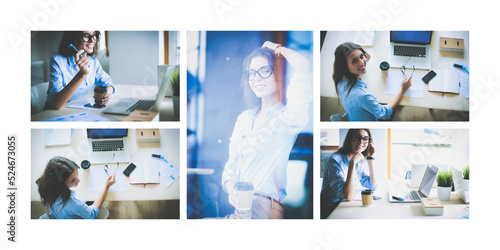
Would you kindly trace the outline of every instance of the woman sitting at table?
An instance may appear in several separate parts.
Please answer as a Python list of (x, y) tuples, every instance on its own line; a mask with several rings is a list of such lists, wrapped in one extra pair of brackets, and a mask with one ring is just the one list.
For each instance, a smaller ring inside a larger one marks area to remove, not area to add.
[[(107, 92), (102, 101), (103, 106), (109, 101), (109, 97), (115, 90), (111, 78), (103, 69), (96, 57), (100, 35), (100, 31), (68, 31), (64, 33), (58, 49), (59, 54), (54, 56), (50, 62), (50, 81), (47, 93), (48, 95), (44, 109), (60, 109), (69, 101), (75, 100), (86, 95), (93, 85), (107, 87)], [(75, 52), (69, 45), (74, 45), (79, 52)]]
[(366, 84), (360, 77), (367, 72), (366, 64), (370, 59), (370, 55), (360, 46), (354, 43), (346, 42), (337, 47), (335, 51), (335, 55), (333, 79), (335, 83), (336, 91), (350, 121), (376, 121), (380, 119), (386, 120), (390, 118), (394, 109), (398, 104), (407, 90), (411, 85), (411, 79), (413, 74), (407, 77), (402, 81), (400, 90), (388, 105), (382, 105), (378, 103), (376, 98), (370, 93)]
[(47, 165), (42, 176), (36, 181), (40, 195), (42, 203), (50, 209), (50, 217), (56, 219), (91, 219), (96, 218), (105, 199), (110, 186), (116, 182), (114, 173), (108, 177), (104, 184), (104, 188), (92, 205), (88, 206), (85, 202), (76, 197), (74, 190), (69, 189), (78, 186), (80, 181), (78, 175), (78, 165), (74, 162), (64, 157), (56, 156), (51, 159)]
[(360, 184), (364, 187), (375, 191), (377, 187), (373, 166), (375, 150), (369, 129), (350, 129), (347, 134), (342, 147), (336, 152), (331, 155), (325, 165), (323, 175), (323, 180), (321, 194), (321, 218), (326, 218), (333, 210), (340, 201), (352, 201), (356, 187)]

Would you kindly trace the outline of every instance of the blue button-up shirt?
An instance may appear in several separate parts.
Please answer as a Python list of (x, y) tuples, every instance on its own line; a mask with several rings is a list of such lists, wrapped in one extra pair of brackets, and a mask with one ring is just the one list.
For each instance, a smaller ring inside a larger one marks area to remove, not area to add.
[(57, 199), (55, 203), (51, 206), (49, 208), (51, 215), (54, 219), (91, 219), (95, 218), (98, 214), (100, 210), (96, 206), (92, 205), (90, 206), (86, 205), (85, 201), (81, 200), (75, 196), (75, 191), (71, 189), (71, 195), (68, 201), (64, 206), (61, 197)]
[[(349, 167), (349, 159), (347, 155), (337, 153), (333, 153), (325, 164), (323, 175), (323, 180), (321, 194), (321, 200), (324, 201), (331, 202), (342, 201), (344, 198), (344, 185), (346, 181)], [(376, 191), (377, 185), (370, 181), (369, 169), (368, 169), (366, 161), (359, 161), (355, 166), (355, 184), (356, 188), (360, 184), (364, 187)]]
[(391, 116), (393, 111), (391, 107), (387, 105), (382, 105), (378, 103), (376, 98), (370, 93), (365, 82), (360, 79), (354, 85), (350, 92), (349, 91), (348, 81), (345, 77), (342, 82), (338, 84), (337, 88), (339, 97), (346, 112), (347, 116), (350, 121), (377, 121), (377, 119), (389, 119)]
[[(44, 109), (54, 109), (53, 102), (55, 95), (61, 91), (75, 76), (79, 72), (74, 57), (64, 57), (60, 55), (55, 55), (50, 62), (50, 81), (47, 93), (47, 98)], [(85, 96), (94, 84), (104, 86), (106, 87), (111, 86), (115, 89), (110, 76), (105, 72), (97, 59), (93, 56), (89, 56), (90, 64), (89, 66), (90, 72), (84, 80), (83, 82), (73, 94), (69, 100), (72, 101)]]

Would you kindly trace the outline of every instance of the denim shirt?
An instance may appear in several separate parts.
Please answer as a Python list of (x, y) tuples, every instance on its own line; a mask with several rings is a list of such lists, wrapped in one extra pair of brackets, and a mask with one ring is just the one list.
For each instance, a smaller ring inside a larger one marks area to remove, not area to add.
[[(349, 159), (347, 155), (338, 153), (334, 153), (329, 157), (328, 162), (326, 162), (323, 174), (323, 180), (321, 194), (321, 200), (324, 201), (331, 202), (342, 201), (344, 198), (344, 185), (346, 181), (349, 167)], [(360, 184), (364, 187), (376, 191), (377, 185), (371, 182), (369, 172), (365, 162), (359, 161), (355, 166), (355, 187)]]
[(76, 197), (74, 190), (71, 190), (71, 195), (67, 203), (64, 205), (60, 196), (55, 203), (48, 207), (49, 208), (51, 215), (54, 219), (91, 219), (95, 218), (98, 214), (100, 210), (94, 205), (88, 206), (85, 202)]
[[(44, 109), (54, 109), (53, 102), (55, 95), (61, 91), (75, 76), (79, 72), (74, 57), (64, 57), (60, 55), (55, 55), (50, 62), (50, 80), (47, 92), (47, 98)], [(73, 101), (86, 95), (92, 88), (94, 84), (107, 87), (112, 85), (114, 93), (115, 88), (111, 80), (111, 77), (105, 72), (97, 59), (93, 56), (89, 56), (90, 66), (89, 64), (90, 72), (68, 101)]]
[(339, 97), (348, 117), (349, 121), (377, 121), (377, 119), (381, 119), (385, 120), (390, 118), (393, 111), (391, 107), (387, 105), (382, 105), (378, 103), (376, 98), (371, 94), (370, 94), (366, 84), (363, 80), (359, 79), (349, 93), (348, 79), (346, 77), (342, 82), (338, 84), (337, 88)]

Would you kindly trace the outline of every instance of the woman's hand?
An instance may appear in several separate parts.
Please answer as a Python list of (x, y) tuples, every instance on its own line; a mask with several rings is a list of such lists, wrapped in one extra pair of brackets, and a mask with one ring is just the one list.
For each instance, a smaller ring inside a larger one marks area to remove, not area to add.
[(280, 44), (275, 43), (270, 41), (266, 41), (266, 43), (265, 41), (261, 48), (268, 48), (274, 51)]
[(113, 174), (109, 176), (105, 182), (106, 189), (107, 188), (108, 188), (114, 184), (116, 183), (115, 174), (114, 172)]
[(370, 143), (370, 145), (367, 150), (368, 150), (367, 155), (369, 157), (373, 157), (373, 156), (375, 153), (375, 148), (373, 143)]
[(412, 84), (411, 81), (412, 76), (413, 78), (413, 72), (412, 74), (404, 79), (401, 84), (401, 91), (405, 92), (410, 88)]
[(352, 157), (351, 161), (353, 162), (353, 166), (357, 164), (359, 161), (363, 161), (364, 157), (364, 155), (360, 152), (356, 152), (354, 156)]
[(365, 56), (368, 62), (369, 60), (370, 62), (371, 56), (370, 54), (366, 52), (365, 55)]
[(236, 189), (234, 187), (236, 183), (234, 180), (228, 180), (226, 183), (226, 189), (228, 193), (228, 200), (231, 205), (236, 208), (240, 207), (239, 206), (239, 201), (237, 197)]
[[(86, 76), (87, 75), (90, 73), (90, 67), (89, 69), (90, 61), (88, 57), (87, 58), (87, 53), (82, 50), (80, 50), (74, 55), (75, 61), (79, 70), (79, 74), (80, 72)], [(81, 58), (80, 56), (81, 54)]]

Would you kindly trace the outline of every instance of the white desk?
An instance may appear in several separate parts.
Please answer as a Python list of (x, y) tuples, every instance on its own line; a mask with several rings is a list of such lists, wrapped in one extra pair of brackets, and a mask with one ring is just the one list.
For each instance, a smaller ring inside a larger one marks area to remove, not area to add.
[[(448, 69), (455, 63), (461, 60), (469, 67), (469, 33), (456, 31), (433, 31), (431, 43), (431, 69)], [(362, 47), (371, 55), (371, 59), (367, 64), (367, 73), (362, 76), (370, 91), (377, 99), (381, 103), (388, 103), (395, 97), (385, 93), (387, 78), (380, 70), (379, 65), (382, 61), (388, 61), (388, 57), (390, 45), (389, 31), (379, 31), (372, 47)], [(338, 98), (336, 93), (332, 76), (333, 72), (334, 52), (336, 47), (342, 43), (347, 41), (351, 41), (354, 36), (355, 32), (344, 31), (332, 32), (329, 31), (324, 43), (321, 54), (321, 96), (326, 96)], [(399, 105), (462, 111), (469, 111), (469, 100), (465, 99), (463, 95), (447, 93), (445, 94), (427, 91), (427, 83), (424, 87), (424, 94), (422, 98), (403, 97)], [(465, 52), (443, 51), (439, 50), (439, 37), (464, 38)], [(417, 70), (414, 72), (427, 72), (427, 70)], [(410, 73), (414, 69), (410, 69)], [(399, 68), (394, 70), (399, 71)]]
[[(76, 129), (71, 145), (44, 147), (44, 129), (32, 129), (31, 140), (31, 200), (40, 200), (39, 194), (37, 189), (36, 180), (42, 175), (48, 161), (55, 156), (62, 156), (72, 160), (80, 166), (82, 160), (88, 159), (88, 140), (86, 134), (86, 129)], [(131, 160), (133, 162), (144, 161), (151, 158), (151, 154), (155, 153), (159, 150), (179, 167), (180, 160), (179, 141), (179, 129), (160, 129), (160, 133), (161, 137), (160, 142), (136, 142), (135, 129), (129, 129), (128, 136)], [(161, 184), (133, 185), (128, 184), (128, 177), (126, 177), (126, 192), (109, 192), (106, 199), (111, 201), (116, 200), (168, 200), (179, 199), (180, 195), (180, 187), (178, 179), (168, 188)], [(77, 196), (88, 201), (92, 201), (96, 199), (98, 192), (89, 192), (89, 169), (84, 170), (80, 168), (79, 173), (80, 183), (75, 189)], [(94, 164), (90, 168), (94, 166), (101, 167), (105, 164)], [(110, 164), (110, 168), (114, 168), (115, 164)], [(129, 164), (124, 164), (120, 163), (120, 166), (126, 166)]]
[[(444, 206), (444, 214), (441, 216), (426, 216), (424, 213), (420, 203), (389, 203), (388, 190), (394, 190), (394, 186), (401, 188), (404, 186), (409, 189), (408, 185), (399, 183), (394, 185), (389, 181), (382, 181), (374, 195), (383, 198), (380, 200), (374, 200), (372, 206), (366, 207), (362, 207), (362, 200), (356, 200), (349, 202), (341, 202), (338, 206), (328, 217), (328, 219), (459, 219), (468, 214), (465, 209), (470, 205), (466, 204), (453, 192), (452, 193), (449, 201), (441, 201)], [(437, 189), (433, 187), (429, 196), (430, 197), (437, 197)]]
[[(102, 109), (97, 109), (93, 110), (85, 109), (68, 108), (67, 106), (84, 100), (93, 96), (93, 92), (89, 91), (87, 95), (83, 97), (65, 104), (61, 110), (46, 110), (31, 116), (31, 121), (42, 121), (53, 118), (63, 116), (84, 112), (90, 112), (104, 117), (114, 121), (122, 121), (127, 116), (121, 115), (114, 115), (104, 114)], [(111, 95), (110, 100), (114, 100), (117, 101), (123, 98), (155, 99), (158, 92), (158, 86), (125, 85), (115, 85), (116, 90), (115, 94)], [(175, 117), (174, 113), (172, 97), (165, 97), (159, 109), (159, 121), (178, 121), (179, 119)]]

